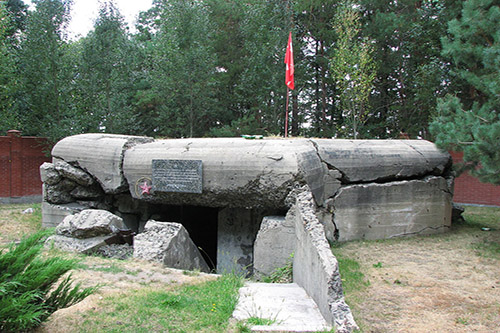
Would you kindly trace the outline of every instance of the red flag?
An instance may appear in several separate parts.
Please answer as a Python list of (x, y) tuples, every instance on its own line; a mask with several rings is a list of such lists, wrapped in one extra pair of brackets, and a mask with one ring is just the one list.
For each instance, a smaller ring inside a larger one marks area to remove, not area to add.
[(294, 68), (293, 53), (292, 40), (292, 36), (291, 32), (290, 32), (284, 61), (286, 65), (286, 72), (285, 83), (287, 87), (293, 90), (294, 88)]

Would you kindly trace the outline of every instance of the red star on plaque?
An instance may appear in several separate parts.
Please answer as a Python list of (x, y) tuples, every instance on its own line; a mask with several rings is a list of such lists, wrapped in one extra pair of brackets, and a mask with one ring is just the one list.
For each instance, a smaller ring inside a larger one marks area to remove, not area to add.
[(143, 181), (145, 182), (140, 186), (139, 186), (142, 190), (141, 195), (148, 194), (150, 194), (150, 190), (152, 189), (152, 186), (148, 185), (147, 181)]

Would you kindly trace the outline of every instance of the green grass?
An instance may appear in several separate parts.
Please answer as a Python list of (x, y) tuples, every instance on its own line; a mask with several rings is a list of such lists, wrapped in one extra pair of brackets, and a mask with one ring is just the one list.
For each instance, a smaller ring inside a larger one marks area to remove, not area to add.
[(125, 291), (119, 295), (114, 295), (106, 297), (100, 302), (98, 310), (85, 313), (85, 318), (78, 328), (80, 332), (96, 331), (109, 332), (149, 332), (153, 331), (184, 332), (204, 331), (209, 332), (220, 332), (226, 328), (237, 301), (238, 290), (242, 285), (242, 278), (232, 275), (224, 275), (218, 279), (200, 284), (183, 286), (171, 291), (155, 290), (148, 287), (134, 290)]
[(471, 245), (472, 249), (480, 256), (490, 258), (500, 259), (500, 208), (490, 207), (484, 207), (466, 206), (465, 211), (463, 215), (465, 220), (462, 224), (457, 226), (459, 227), (466, 228), (477, 234), (477, 241)]
[(365, 277), (361, 270), (360, 264), (356, 260), (347, 257), (342, 253), (341, 248), (341, 244), (336, 246), (332, 247), (332, 251), (338, 261), (340, 274), (341, 274), (342, 282), (343, 289), (345, 294), (350, 296), (356, 291), (363, 290), (370, 285), (369, 281)]

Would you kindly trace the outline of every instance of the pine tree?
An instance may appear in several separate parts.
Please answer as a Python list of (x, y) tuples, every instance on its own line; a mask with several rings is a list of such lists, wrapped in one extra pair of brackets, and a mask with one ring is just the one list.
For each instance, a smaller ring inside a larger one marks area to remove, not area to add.
[(454, 94), (440, 100), (437, 109), (437, 114), (434, 121), (431, 125), (431, 131), (436, 137), (436, 143), (440, 148), (464, 152), (464, 161), (468, 166), (482, 181), (500, 185), (500, 30), (498, 24), (500, 20), (500, 7), (497, 0), (468, 0), (463, 3), (463, 7), (460, 18), (450, 21), (448, 27), (449, 37), (443, 39), (443, 54), (451, 58), (453, 65), (455, 78), (462, 83), (461, 89)]
[(128, 37), (123, 17), (112, 1), (106, 1), (101, 7), (93, 29), (81, 42), (81, 59), (78, 65), (80, 71), (78, 81), (80, 93), (80, 99), (78, 105), (81, 114), (82, 120), (86, 120), (86, 131), (104, 131), (108, 133), (126, 133), (131, 131), (135, 120), (131, 112), (130, 100), (133, 93), (131, 66), (132, 45)]
[(69, 70), (65, 65), (65, 29), (70, 19), (69, 15), (71, 0), (33, 0), (36, 9), (28, 15), (25, 33), (21, 41), (18, 55), (19, 67), (19, 72), (22, 88), (21, 95), (17, 100), (17, 105), (19, 112), (20, 122), (23, 126), (23, 134), (46, 136), (55, 140), (68, 134), (71, 125), (68, 121), (66, 112), (72, 96), (66, 92), (70, 83)]

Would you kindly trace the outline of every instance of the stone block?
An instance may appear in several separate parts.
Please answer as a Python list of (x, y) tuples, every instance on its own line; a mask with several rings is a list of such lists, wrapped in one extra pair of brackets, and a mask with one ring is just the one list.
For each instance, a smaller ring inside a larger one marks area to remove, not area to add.
[(58, 142), (54, 147), (52, 151), (52, 156), (56, 159), (60, 159), (70, 163), (77, 163), (81, 168), (85, 170), (97, 179), (103, 189), (106, 193), (119, 193), (126, 189), (126, 182), (123, 176), (122, 169), (123, 157), (124, 153), (129, 147), (140, 143), (151, 142), (153, 138), (142, 137), (107, 134), (99, 134), (83, 134), (68, 137)]
[(42, 227), (47, 228), (55, 227), (61, 223), (64, 219), (67, 216), (75, 214), (87, 208), (87, 207), (81, 205), (76, 203), (63, 204), (57, 205), (46, 202), (42, 202)]
[(149, 220), (146, 224), (143, 232), (134, 237), (134, 257), (137, 258), (156, 262), (160, 263), (168, 267), (189, 270), (199, 270), (205, 272), (209, 272), (209, 268), (196, 246), (192, 241), (187, 231), (182, 225), (178, 223)]
[(87, 209), (76, 214), (65, 217), (62, 223), (57, 226), (56, 231), (57, 234), (70, 237), (81, 238), (87, 238), (108, 235), (116, 233), (120, 230), (124, 230), (128, 229), (121, 218), (105, 210), (91, 209)]
[(340, 241), (345, 241), (359, 239), (383, 239), (392, 237), (442, 232), (448, 229), (451, 223), (451, 217), (452, 197), (446, 179), (441, 177), (430, 176), (422, 180), (416, 180), (385, 183), (381, 184), (375, 183), (354, 185), (343, 187), (334, 199), (333, 204), (335, 211), (334, 221), (338, 231)]
[(288, 220), (281, 216), (266, 216), (263, 219), (254, 244), (254, 256), (253, 260), (254, 266), (254, 275), (257, 277), (268, 276), (276, 269), (284, 266), (293, 259), (291, 255), (295, 252), (296, 240), (295, 230), (292, 221)]

